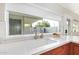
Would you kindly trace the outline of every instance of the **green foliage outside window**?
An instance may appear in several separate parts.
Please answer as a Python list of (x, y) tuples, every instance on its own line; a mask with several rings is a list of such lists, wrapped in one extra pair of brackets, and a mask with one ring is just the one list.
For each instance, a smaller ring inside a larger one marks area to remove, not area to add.
[(38, 22), (36, 26), (34, 27), (50, 27), (50, 24), (46, 21), (41, 21), (43, 22)]

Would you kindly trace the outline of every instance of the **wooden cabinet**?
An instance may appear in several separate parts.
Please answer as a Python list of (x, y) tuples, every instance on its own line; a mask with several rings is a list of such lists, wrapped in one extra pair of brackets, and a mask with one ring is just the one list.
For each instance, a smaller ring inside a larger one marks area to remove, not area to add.
[(79, 55), (79, 44), (74, 43), (73, 48), (73, 54), (75, 55)]
[[(60, 54), (58, 55), (63, 54), (63, 53), (62, 49), (63, 51), (64, 47), (59, 47), (55, 49), (53, 49), (42, 54), (43, 55), (48, 55), (46, 54), (51, 55), (57, 55)], [(60, 52), (62, 53), (59, 53)]]
[(65, 44), (67, 45), (64, 45), (55, 49), (53, 49), (44, 53), (40, 54), (43, 55), (65, 55), (69, 54), (69, 44)]
[(79, 44), (75, 43), (70, 43), (70, 55), (79, 55)]
[(73, 43), (72, 42), (67, 44), (66, 44), (57, 48), (51, 50), (41, 54), (42, 55), (79, 55), (79, 44)]
[(70, 42), (72, 43), (69, 43), (69, 55), (73, 55), (74, 53), (73, 48), (74, 50), (74, 43)]

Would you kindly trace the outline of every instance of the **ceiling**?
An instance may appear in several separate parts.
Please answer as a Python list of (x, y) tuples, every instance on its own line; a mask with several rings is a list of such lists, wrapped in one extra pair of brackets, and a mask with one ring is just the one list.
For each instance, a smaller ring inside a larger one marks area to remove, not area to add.
[[(69, 10), (79, 15), (79, 3), (37, 3), (37, 5), (42, 6), (42, 7), (47, 8), (51, 10), (57, 10), (51, 7), (54, 6), (58, 8), (59, 9), (61, 8), (57, 6), (56, 5), (56, 4)], [(61, 9), (61, 11), (62, 11), (62, 10)]]
[(70, 10), (75, 13), (79, 15), (79, 3), (60, 3), (58, 4), (65, 8)]

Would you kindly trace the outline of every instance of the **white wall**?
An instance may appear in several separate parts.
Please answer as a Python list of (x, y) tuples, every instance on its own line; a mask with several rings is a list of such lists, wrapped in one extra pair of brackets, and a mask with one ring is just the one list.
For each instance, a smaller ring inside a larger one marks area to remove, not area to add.
[(0, 4), (0, 40), (4, 39), (5, 37), (6, 39), (6, 28), (5, 15), (5, 4), (1, 3)]

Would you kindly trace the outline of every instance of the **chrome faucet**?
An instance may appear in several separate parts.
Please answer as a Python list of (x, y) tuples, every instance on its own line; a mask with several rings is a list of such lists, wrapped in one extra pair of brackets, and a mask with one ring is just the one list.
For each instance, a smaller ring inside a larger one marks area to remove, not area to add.
[(34, 27), (34, 39), (38, 39), (37, 29), (38, 28)]

